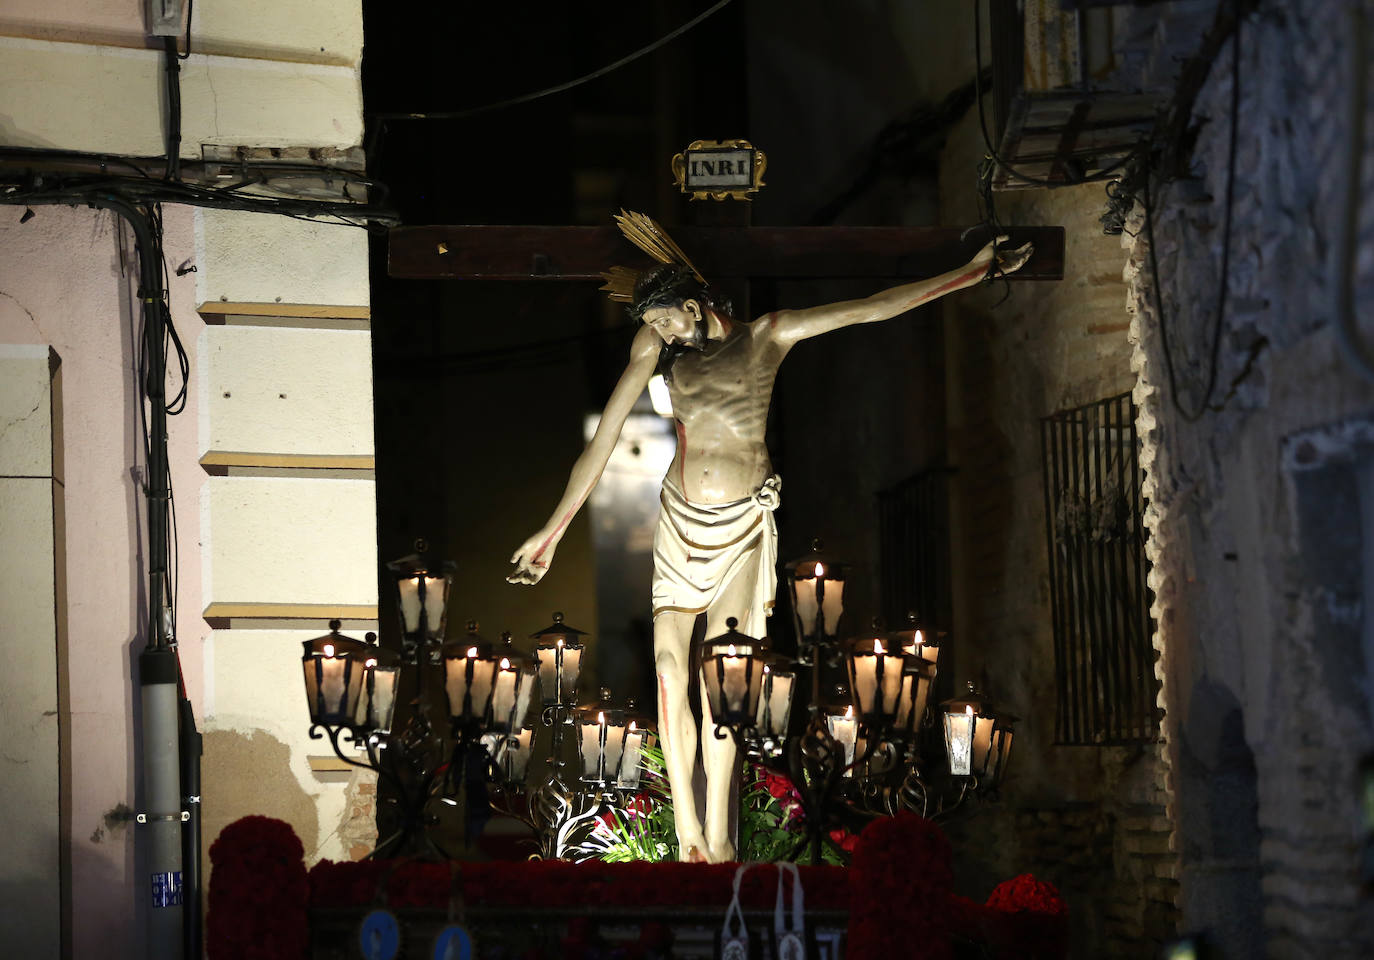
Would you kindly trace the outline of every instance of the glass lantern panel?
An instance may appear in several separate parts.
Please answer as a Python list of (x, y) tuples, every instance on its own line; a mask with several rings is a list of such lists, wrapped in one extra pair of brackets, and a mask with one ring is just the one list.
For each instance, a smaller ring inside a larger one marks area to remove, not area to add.
[(409, 634), (419, 631), (422, 605), (420, 595), (421, 577), (416, 576), (401, 579), (397, 581), (400, 614), (404, 633)]
[(755, 717), (755, 724), (760, 732), (777, 736), (785, 736), (788, 726), (795, 679), (794, 674), (769, 670), (764, 674), (761, 693)]
[(947, 713), (944, 718), (946, 744), (951, 774), (957, 776), (969, 776), (971, 771), (974, 714), (962, 712)]

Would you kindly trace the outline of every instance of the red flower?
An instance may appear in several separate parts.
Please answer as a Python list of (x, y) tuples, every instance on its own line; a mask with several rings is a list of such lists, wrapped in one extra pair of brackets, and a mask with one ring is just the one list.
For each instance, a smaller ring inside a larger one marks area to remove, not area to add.
[(1067, 916), (1067, 908), (1057, 889), (1050, 883), (1038, 879), (1030, 874), (1023, 874), (996, 886), (986, 902), (989, 908), (1012, 913), (1024, 911), (1055, 916)]
[(837, 828), (829, 831), (829, 836), (832, 841), (843, 850), (848, 853), (853, 853), (858, 843), (858, 835), (854, 834), (843, 828)]
[(208, 895), (207, 954), (210, 960), (299, 960), (305, 956), (309, 938), (306, 906), (308, 895), (302, 845), (289, 824), (268, 817), (251, 816), (240, 819), (224, 829), (210, 848), (211, 872)]

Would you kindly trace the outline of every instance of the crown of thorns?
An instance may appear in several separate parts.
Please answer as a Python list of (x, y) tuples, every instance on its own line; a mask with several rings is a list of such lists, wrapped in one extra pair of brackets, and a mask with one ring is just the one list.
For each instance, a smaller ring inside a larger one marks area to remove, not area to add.
[[(693, 279), (705, 287), (705, 280), (683, 251), (659, 225), (645, 214), (623, 210), (614, 219), (625, 237), (660, 263), (671, 266), (671, 270), (659, 270), (643, 273), (624, 266), (615, 266), (600, 274), (606, 282), (601, 288), (613, 300), (630, 304), (628, 309), (634, 319), (641, 319), (645, 308), (674, 298), (678, 289)], [(650, 282), (643, 287), (640, 283), (647, 276)]]

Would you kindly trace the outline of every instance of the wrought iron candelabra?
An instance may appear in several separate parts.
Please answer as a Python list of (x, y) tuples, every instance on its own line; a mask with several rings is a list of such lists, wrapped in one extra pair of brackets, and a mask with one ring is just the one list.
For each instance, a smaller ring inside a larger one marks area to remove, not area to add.
[[(632, 711), (614, 707), (604, 689), (600, 703), (575, 707), (577, 686), (586, 651), (583, 632), (565, 624), (557, 612), (551, 625), (533, 635), (533, 657), (517, 653), (507, 632), (496, 647), (484, 640), (471, 620), (464, 636), (445, 642), (446, 611), (454, 572), (453, 563), (433, 564), (424, 559), (425, 542), (418, 541), (417, 553), (386, 565), (396, 583), (402, 641), (399, 652), (378, 646), (371, 632), (363, 642), (341, 635), (339, 620), (331, 621), (329, 634), (305, 642), (302, 663), (313, 739), (327, 738), (336, 756), (351, 766), (373, 771), (386, 786), (397, 827), (378, 843), (371, 856), (419, 855), (452, 858), (433, 835), (435, 801), (463, 808), (471, 822), (473, 811), (490, 807), (523, 821), (536, 833), (542, 857), (565, 857), (572, 847), (574, 834), (608, 806), (623, 808), (626, 794), (638, 787), (641, 751), (652, 734), (650, 720)], [(547, 769), (534, 785), (527, 784), (529, 763), (537, 748), (538, 729), (549, 730)], [(404, 726), (392, 729), (402, 674), (414, 677), (415, 691)], [(578, 775), (569, 777), (566, 738), (569, 727), (577, 733)], [(537, 729), (529, 715), (537, 693), (542, 703)], [(448, 731), (434, 718), (445, 705)], [(442, 698), (433, 684), (442, 667)]]
[[(786, 566), (798, 641), (798, 656), (793, 662), (770, 652), (767, 641), (738, 634), (734, 618), (727, 621), (728, 633), (707, 642), (703, 652), (703, 677), (717, 737), (733, 736), (742, 754), (766, 765), (786, 770), (802, 802), (806, 834), (794, 856), (804, 849), (812, 863), (820, 862), (823, 845), (845, 858), (829, 833), (849, 820), (912, 810), (934, 820), (947, 817), (970, 797), (989, 794), (1000, 781), (1009, 755), (1015, 718), (997, 711), (968, 684), (968, 697), (943, 702), (938, 712), (943, 728), (949, 775), (936, 779), (920, 754), (920, 733), (936, 712), (927, 707), (937, 670), (940, 649), (910, 614), (908, 628), (886, 634), (876, 620), (869, 632), (841, 642), (837, 633), (843, 606), (846, 565), (826, 556), (817, 540), (809, 555)], [(810, 670), (811, 691), (806, 720), (799, 734), (788, 736), (791, 707), (799, 670)], [(849, 702), (823, 702), (822, 671), (843, 664), (847, 673)]]

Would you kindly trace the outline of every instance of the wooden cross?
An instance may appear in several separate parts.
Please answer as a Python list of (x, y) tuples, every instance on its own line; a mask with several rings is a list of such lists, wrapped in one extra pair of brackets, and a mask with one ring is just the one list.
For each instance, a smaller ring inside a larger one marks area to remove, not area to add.
[[(860, 227), (674, 226), (667, 229), (709, 281), (781, 279), (869, 278), (901, 282), (936, 276), (965, 264), (989, 238), (984, 230), (962, 240), (962, 229), (946, 227)], [(388, 274), (404, 279), (461, 279), (601, 281), (600, 272), (615, 264), (646, 270), (653, 263), (621, 236), (617, 227), (437, 225), (393, 228), (389, 234)], [(1035, 250), (1029, 261), (1011, 280), (1058, 280), (1063, 278), (1064, 228), (1056, 226), (1006, 227), (1008, 249), (1031, 241)]]

